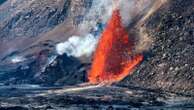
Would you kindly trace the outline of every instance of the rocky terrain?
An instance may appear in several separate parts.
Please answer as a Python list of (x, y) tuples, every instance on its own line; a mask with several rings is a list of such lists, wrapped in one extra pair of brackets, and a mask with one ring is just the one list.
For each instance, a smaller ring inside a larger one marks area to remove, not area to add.
[[(132, 75), (127, 77), (122, 81), (112, 86), (96, 85), (78, 85), (87, 82), (87, 73), (91, 64), (91, 58), (79, 58), (65, 54), (58, 55), (55, 49), (55, 45), (61, 41), (66, 41), (71, 35), (79, 35), (78, 30), (76, 27), (83, 19), (84, 15), (88, 13), (93, 0), (16, 0), (0, 1), (0, 78), (0, 109), (5, 110), (40, 110), (38, 109), (49, 110), (70, 109), (74, 110), (87, 109), (91, 110), (96, 109), (112, 110), (117, 109), (148, 109), (159, 110), (163, 108), (170, 109), (181, 109), (186, 108), (191, 110), (194, 105), (194, 81), (194, 60), (193, 56), (194, 52), (194, 1), (190, 0), (170, 0), (168, 4), (163, 6), (148, 19), (145, 24), (148, 35), (153, 38), (153, 43), (150, 49), (144, 53), (144, 60), (134, 71)], [(24, 58), (18, 57), (19, 56), (24, 56)]]
[(136, 70), (132, 76), (130, 76), (120, 83), (127, 86), (130, 85), (146, 88), (158, 89), (186, 94), (189, 95), (194, 95), (194, 88), (193, 84), (194, 74), (194, 65), (193, 61), (194, 61), (193, 57), (194, 49), (194, 42), (193, 38), (194, 34), (194, 15), (193, 17), (194, 9), (193, 7), (194, 3), (193, 1), (171, 0), (169, 6), (163, 7), (148, 20), (146, 24), (147, 30), (150, 36), (153, 36), (154, 42), (150, 50), (146, 54), (145, 52), (146, 57), (144, 61)]

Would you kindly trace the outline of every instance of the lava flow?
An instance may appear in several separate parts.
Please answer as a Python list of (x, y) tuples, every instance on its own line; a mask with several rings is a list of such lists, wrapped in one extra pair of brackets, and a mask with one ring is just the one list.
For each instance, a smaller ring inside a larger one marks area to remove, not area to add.
[(120, 13), (118, 9), (117, 9), (115, 10), (114, 10), (111, 18), (107, 25), (107, 26), (102, 34), (96, 50), (95, 52), (93, 61), (91, 69), (88, 75), (89, 83), (96, 84), (105, 82), (106, 83), (110, 83), (117, 82), (121, 80), (131, 73), (135, 66), (139, 64), (143, 59), (143, 55), (141, 54), (136, 54), (135, 56), (133, 52), (132, 54), (132, 50), (134, 46), (134, 40), (129, 38), (128, 33), (123, 26), (122, 26)]

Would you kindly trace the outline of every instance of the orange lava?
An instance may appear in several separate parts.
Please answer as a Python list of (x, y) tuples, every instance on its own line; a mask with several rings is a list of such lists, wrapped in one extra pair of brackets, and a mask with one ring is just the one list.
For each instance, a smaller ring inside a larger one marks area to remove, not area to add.
[(104, 82), (109, 83), (117, 82), (129, 75), (136, 65), (140, 63), (143, 59), (143, 55), (139, 54), (135, 55), (132, 55), (132, 49), (134, 45), (134, 43), (133, 39), (129, 39), (128, 33), (127, 32), (123, 26), (122, 26), (120, 13), (118, 9), (117, 9), (113, 11), (113, 13), (112, 17), (108, 23), (107, 26), (102, 34), (96, 50), (95, 52), (93, 61), (91, 69), (88, 75), (89, 83), (95, 84)]

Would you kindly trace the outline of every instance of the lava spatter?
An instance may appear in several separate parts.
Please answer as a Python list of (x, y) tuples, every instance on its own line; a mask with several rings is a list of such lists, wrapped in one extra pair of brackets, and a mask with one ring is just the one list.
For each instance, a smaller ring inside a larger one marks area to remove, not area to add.
[(89, 72), (88, 77), (90, 83), (94, 84), (106, 82), (109, 83), (117, 82), (129, 75), (136, 65), (140, 63), (143, 59), (143, 55), (139, 54), (135, 55), (132, 53), (132, 49), (134, 46), (134, 40), (128, 36), (128, 33), (123, 26), (122, 26), (120, 13), (118, 9), (116, 9), (115, 11), (114, 9), (112, 16), (103, 32), (94, 55), (94, 56), (91, 69)]

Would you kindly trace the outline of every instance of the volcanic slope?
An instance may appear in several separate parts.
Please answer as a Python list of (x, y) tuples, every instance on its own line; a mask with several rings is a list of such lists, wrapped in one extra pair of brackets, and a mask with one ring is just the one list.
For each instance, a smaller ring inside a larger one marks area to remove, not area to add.
[(182, 0), (170, 0), (168, 6), (164, 6), (152, 16), (146, 23), (147, 31), (149, 35), (155, 40), (152, 46), (149, 51), (144, 54), (145, 59), (141, 65), (135, 71), (132, 76), (129, 76), (118, 85), (132, 86), (136, 86), (144, 88), (158, 89), (191, 95), (194, 95), (194, 56), (193, 58), (194, 52), (194, 10), (193, 5), (194, 7), (194, 1), (190, 0), (186, 1)]

